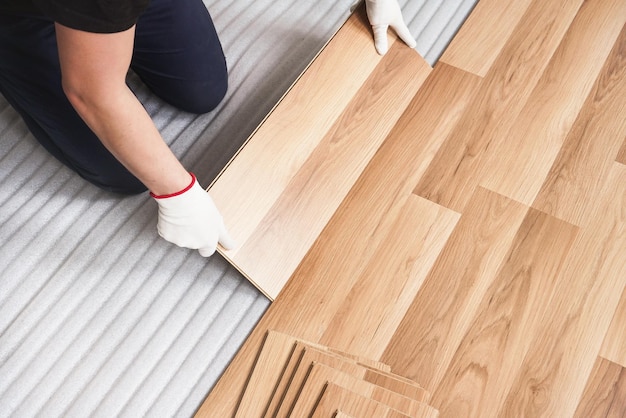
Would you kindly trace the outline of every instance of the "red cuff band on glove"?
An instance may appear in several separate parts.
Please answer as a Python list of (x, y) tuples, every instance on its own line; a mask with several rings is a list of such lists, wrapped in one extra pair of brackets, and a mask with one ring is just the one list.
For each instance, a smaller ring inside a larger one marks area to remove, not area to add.
[(151, 192), (150, 193), (151, 196), (156, 199), (163, 199), (177, 196), (182, 194), (186, 192), (193, 187), (194, 183), (195, 183), (196, 179), (195, 175), (192, 173), (190, 173), (192, 179), (190, 184), (187, 187), (180, 191), (174, 193), (163, 195), (156, 195)]

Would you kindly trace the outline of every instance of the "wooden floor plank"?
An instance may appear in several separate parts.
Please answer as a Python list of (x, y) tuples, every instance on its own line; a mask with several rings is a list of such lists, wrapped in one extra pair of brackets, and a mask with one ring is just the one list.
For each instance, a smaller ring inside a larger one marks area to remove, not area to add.
[(481, 0), (476, 5), (474, 9), (444, 52), (440, 61), (478, 75), (485, 76), (529, 6), (531, 0), (508, 1), (494, 0)]
[(312, 411), (324, 390), (326, 383), (333, 383), (360, 395), (384, 404), (408, 416), (429, 413), (436, 415), (437, 413), (433, 408), (424, 403), (409, 398), (385, 388), (380, 387), (328, 366), (314, 362), (310, 367), (298, 396), (294, 401), (289, 417), (305, 417), (308, 411)]
[(480, 92), (476, 96), (468, 111), (440, 149), (429, 168), (415, 189), (414, 193), (461, 213), (479, 181), (486, 152), (495, 140), (507, 133), (525, 104), (582, 3), (582, 0), (558, 0), (547, 2), (543, 0), (533, 0), (511, 36), (487, 74)]
[(626, 289), (622, 295), (619, 305), (614, 315), (609, 329), (605, 337), (601, 348), (600, 355), (605, 358), (626, 368), (626, 326), (623, 324), (626, 324)]
[[(588, 96), (597, 77), (612, 49), (614, 53), (607, 71), (613, 71), (616, 64), (622, 62), (625, 51), (612, 47), (626, 21), (626, 3), (622, 0), (589, 0), (584, 2), (517, 119), (507, 134), (495, 138), (487, 155), (480, 184), (484, 187), (529, 205), (534, 201), (564, 141)], [(616, 149), (612, 147), (607, 150), (613, 158)], [(620, 124), (626, 127), (626, 121)], [(597, 170), (592, 166), (591, 171)]]
[(466, 332), (471, 320), (475, 315), (480, 301), (495, 277), (527, 212), (525, 206), (492, 192), (478, 188), (433, 268), (429, 274), (381, 359), (410, 378), (421, 383), (424, 387), (434, 389), (439, 384)]
[[(333, 47), (324, 49), (289, 91), (246, 143), (218, 177), (211, 187), (211, 193), (226, 219), (232, 233), (242, 245), (293, 177), (293, 170), (298, 170), (370, 75), (381, 59), (371, 48), (370, 34), (363, 13), (353, 15), (343, 26), (331, 41)], [(360, 64), (353, 72), (339, 71), (330, 78), (327, 73), (328, 67), (350, 67), (356, 60)], [(277, 165), (274, 170), (267, 170), (268, 160)], [(277, 138), (275, 132), (290, 132)], [(302, 118), (303, 111), (311, 117)], [(237, 185), (238, 190), (233, 190), (233, 185)]]
[(577, 237), (551, 299), (547, 303), (542, 326), (532, 339), (523, 364), (519, 368), (503, 409), (498, 412), (498, 416), (540, 416), (545, 417), (572, 416), (585, 386), (586, 378), (590, 374), (626, 283), (626, 171), (626, 166), (615, 163), (613, 167), (592, 221)]
[(583, 395), (574, 416), (576, 418), (603, 417), (611, 417), (618, 418), (626, 416), (626, 369), (622, 366), (611, 362), (601, 357), (598, 357), (594, 366), (593, 371), (589, 379)]
[(624, 112), (626, 92), (626, 26), (624, 26), (618, 39), (581, 111), (555, 161), (533, 205), (534, 207), (577, 225), (584, 225), (598, 200), (598, 195), (612, 165), (626, 131), (626, 120), (614, 116)]
[[(340, 410), (349, 415), (362, 418), (386, 418), (392, 409), (388, 406), (361, 395), (360, 395), (333, 383), (328, 383), (318, 403), (313, 411), (306, 415), (300, 416), (310, 416), (313, 418), (331, 417), (335, 410)], [(409, 418), (404, 413), (399, 416)]]
[(481, 417), (490, 416), (500, 416), (498, 412), (513, 382), (511, 371), (519, 368), (524, 358), (532, 337), (542, 322), (559, 272), (564, 266), (564, 262), (578, 231), (576, 227), (532, 209), (527, 214), (512, 242), (511, 247), (494, 281), (487, 291), (442, 380), (433, 392), (432, 405), (445, 416)]
[[(395, 392), (406, 398), (410, 394), (412, 399), (418, 402), (423, 402), (429, 397), (429, 393), (421, 388), (415, 383), (402, 382), (398, 380), (384, 379), (378, 379), (375, 375), (385, 375), (381, 372), (378, 372), (340, 357), (332, 355), (313, 349), (305, 348), (295, 369), (293, 369), (290, 375), (283, 374), (285, 384), (279, 384), (277, 392), (280, 396), (277, 402), (271, 402), (266, 417), (282, 418), (289, 416), (299, 416), (293, 414), (292, 410), (297, 399), (302, 396), (303, 387), (311, 371), (312, 364), (320, 364), (327, 366), (365, 382), (372, 383), (370, 379), (386, 385), (384, 388), (390, 390), (397, 388)], [(280, 393), (281, 389), (285, 393)]]
[[(344, 110), (339, 118), (295, 174), (264, 218), (233, 257), (233, 261), (260, 285), (265, 293), (274, 299), (280, 291), (381, 144), (431, 70), (427, 63), (413, 51), (398, 43), (391, 49)], [(326, 71), (334, 73), (339, 70), (335, 67)], [(302, 112), (302, 117), (308, 117), (308, 112)], [(274, 162), (266, 162), (268, 166), (275, 166)], [(302, 139), (291, 137), (295, 142)], [(352, 71), (348, 68), (340, 71)]]
[[(322, 344), (338, 347), (348, 352), (358, 350), (362, 355), (373, 358), (379, 358), (395, 331), (457, 222), (459, 215), (449, 210), (412, 194), (407, 200), (405, 205), (398, 215), (396, 222), (355, 285), (321, 339)], [(394, 277), (393, 281), (380, 280), (386, 275)], [(347, 327), (354, 331), (348, 334), (343, 331)], [(381, 258), (387, 261), (380, 264)]]
[[(414, 51), (399, 42), (380, 60), (370, 56), (357, 58), (351, 53), (355, 49), (361, 55), (363, 28), (359, 19), (352, 19), (340, 31), (293, 89), (269, 116), (235, 159), (211, 187), (210, 191), (224, 215), (226, 223), (233, 226), (232, 234), (240, 246), (223, 254), (271, 299), (275, 298), (346, 195), (431, 70), (430, 66)], [(340, 59), (334, 51), (346, 48), (351, 51)], [(308, 91), (316, 85), (314, 96)]]

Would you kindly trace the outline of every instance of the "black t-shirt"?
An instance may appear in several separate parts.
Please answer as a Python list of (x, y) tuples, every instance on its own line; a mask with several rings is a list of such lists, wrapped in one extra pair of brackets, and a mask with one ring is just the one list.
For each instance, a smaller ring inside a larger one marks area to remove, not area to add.
[(0, 0), (0, 12), (27, 15), (43, 15), (65, 26), (89, 32), (104, 33), (120, 32), (128, 29), (136, 23), (138, 17), (148, 5), (150, 0)]

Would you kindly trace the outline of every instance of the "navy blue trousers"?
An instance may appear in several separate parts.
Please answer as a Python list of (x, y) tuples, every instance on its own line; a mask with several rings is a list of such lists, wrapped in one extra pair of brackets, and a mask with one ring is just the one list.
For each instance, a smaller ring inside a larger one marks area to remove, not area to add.
[[(21, 116), (34, 136), (52, 155), (90, 182), (103, 189), (118, 193), (133, 194), (145, 191), (146, 187), (115, 159), (74, 110), (63, 92), (54, 25), (52, 21), (35, 16), (9, 16), (0, 14), (0, 92)], [(201, 0), (152, 0), (151, 4), (138, 20), (131, 68), (154, 93), (167, 102), (185, 111), (204, 114), (215, 108), (224, 97), (227, 87), (227, 68), (222, 48), (210, 16)]]

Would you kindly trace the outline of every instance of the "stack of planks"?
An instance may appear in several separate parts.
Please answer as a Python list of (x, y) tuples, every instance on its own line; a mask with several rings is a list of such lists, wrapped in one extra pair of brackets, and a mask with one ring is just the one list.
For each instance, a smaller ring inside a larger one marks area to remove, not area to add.
[(389, 366), (380, 362), (346, 353), (321, 345), (301, 340), (287, 334), (269, 330), (266, 336), (248, 380), (235, 416), (243, 418), (262, 418), (310, 417), (323, 418), (343, 417), (412, 418), (436, 418), (439, 414), (437, 410), (428, 405), (429, 393), (415, 382), (392, 373)]

